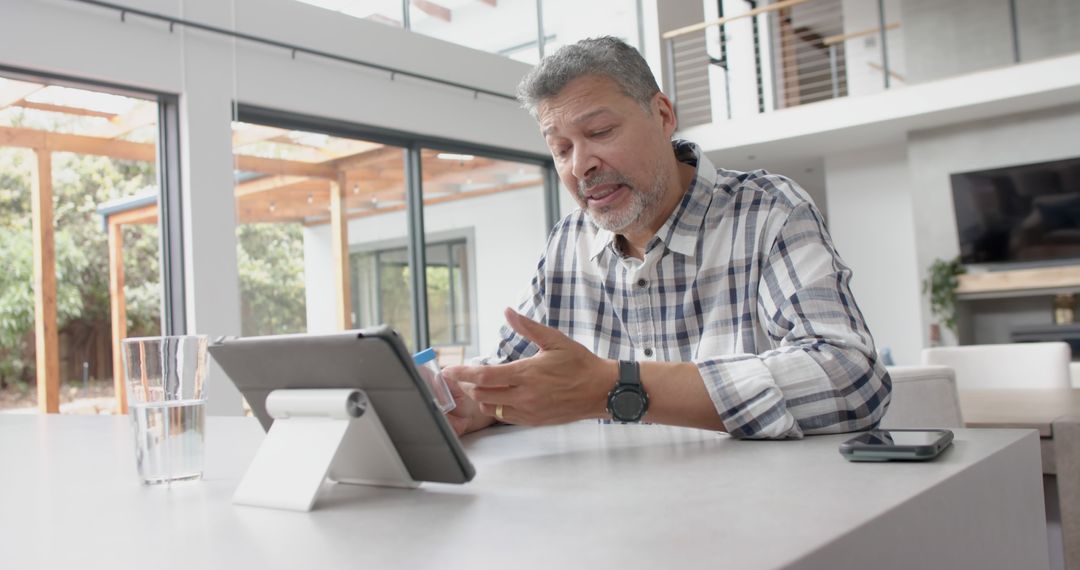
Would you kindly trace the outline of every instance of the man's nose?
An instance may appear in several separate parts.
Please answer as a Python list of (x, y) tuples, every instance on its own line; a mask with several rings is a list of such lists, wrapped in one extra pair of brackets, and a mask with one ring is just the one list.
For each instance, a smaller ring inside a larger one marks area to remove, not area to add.
[(585, 143), (574, 146), (572, 159), (573, 161), (572, 172), (575, 178), (581, 181), (585, 180), (597, 170), (600, 165), (600, 161)]

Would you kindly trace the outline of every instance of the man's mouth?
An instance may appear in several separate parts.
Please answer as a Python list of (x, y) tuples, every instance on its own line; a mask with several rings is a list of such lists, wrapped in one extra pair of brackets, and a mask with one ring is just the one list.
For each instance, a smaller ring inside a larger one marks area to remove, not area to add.
[(587, 204), (592, 207), (603, 207), (612, 203), (621, 197), (628, 189), (627, 185), (619, 184), (602, 185), (587, 192), (586, 198)]

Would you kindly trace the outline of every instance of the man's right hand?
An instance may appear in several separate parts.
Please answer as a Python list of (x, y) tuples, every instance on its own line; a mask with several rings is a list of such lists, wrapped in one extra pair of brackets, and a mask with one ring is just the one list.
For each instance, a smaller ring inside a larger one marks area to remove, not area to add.
[(446, 414), (447, 419), (458, 436), (485, 428), (495, 423), (495, 419), (483, 413), (476, 401), (463, 390), (461, 385), (449, 375), (443, 374), (443, 378), (447, 384), (455, 403), (455, 407)]

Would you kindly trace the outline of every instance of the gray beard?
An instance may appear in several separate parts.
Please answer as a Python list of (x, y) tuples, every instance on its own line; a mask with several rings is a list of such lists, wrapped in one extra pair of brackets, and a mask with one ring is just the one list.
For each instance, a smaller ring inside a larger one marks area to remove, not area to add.
[[(658, 170), (649, 188), (639, 190), (632, 185), (628, 179), (617, 173), (604, 174), (585, 181), (580, 181), (577, 193), (580, 202), (591, 219), (600, 228), (615, 233), (619, 233), (651, 216), (663, 200), (665, 190), (664, 177)], [(587, 208), (586, 190), (600, 184), (624, 184), (630, 192), (628, 203), (620, 207), (616, 206), (597, 208)]]

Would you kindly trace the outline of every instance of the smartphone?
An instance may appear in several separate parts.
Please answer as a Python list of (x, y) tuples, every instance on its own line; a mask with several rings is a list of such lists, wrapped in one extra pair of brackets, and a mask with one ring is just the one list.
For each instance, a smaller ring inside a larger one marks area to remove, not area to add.
[(924, 461), (933, 459), (952, 443), (953, 433), (946, 429), (917, 430), (909, 429), (892, 429), (888, 430), (873, 430), (865, 432), (840, 444), (839, 453), (850, 461), (887, 461), (891, 460), (912, 461)]

